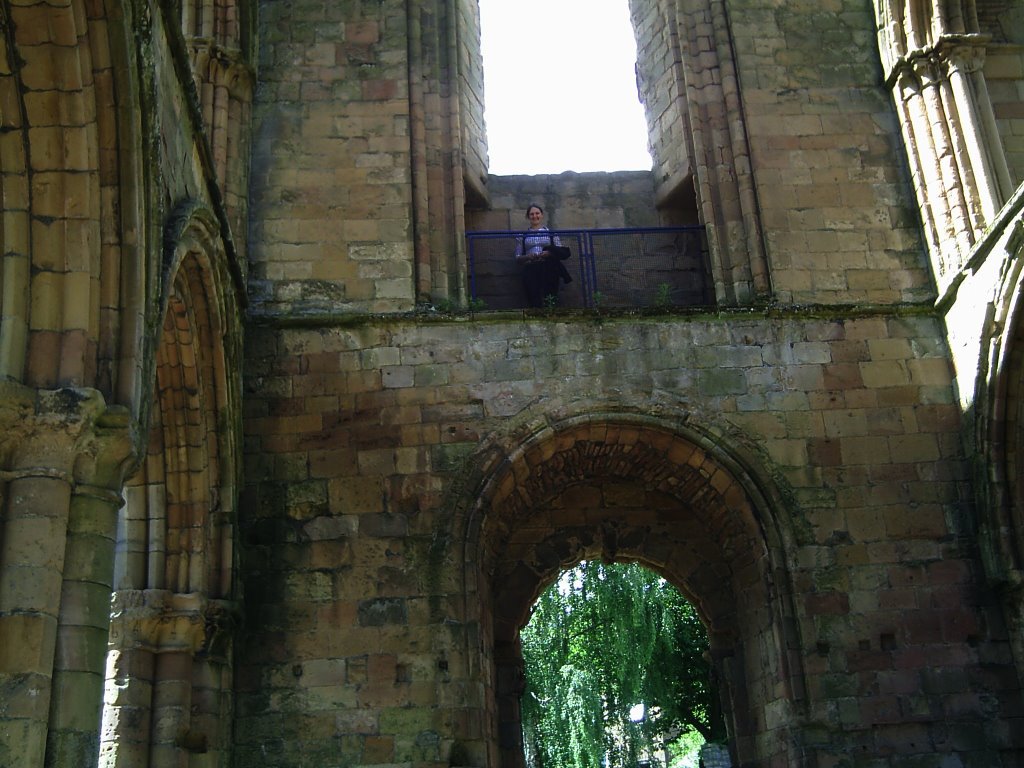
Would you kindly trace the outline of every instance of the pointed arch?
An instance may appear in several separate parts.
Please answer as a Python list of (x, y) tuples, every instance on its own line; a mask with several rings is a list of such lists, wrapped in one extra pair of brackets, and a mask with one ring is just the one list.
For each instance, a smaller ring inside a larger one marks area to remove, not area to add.
[[(478, 623), (482, 652), (480, 674), (486, 693), (481, 705), (489, 729), (483, 740), (494, 764), (517, 766), (522, 759), (517, 716), (518, 635), (538, 595), (561, 571), (585, 558), (638, 562), (664, 576), (696, 605), (708, 627), (716, 671), (723, 678), (734, 753), (741, 762), (784, 756), (796, 761), (785, 735), (798, 721), (805, 696), (786, 551), (794, 544), (774, 482), (722, 435), (695, 423), (686, 413), (674, 420), (596, 409), (583, 414), (534, 424), (493, 440), (479, 455), (461, 491), (461, 509), (452, 523), (447, 561), (461, 564), (468, 623)], [(778, 755), (761, 754), (770, 727)], [(764, 708), (785, 714), (771, 726), (765, 725)]]
[(237, 494), (240, 418), (238, 301), (215, 214), (197, 202), (181, 205), (166, 231), (165, 274), (148, 450), (139, 472), (129, 481), (120, 529), (108, 674), (102, 766), (128, 766), (143, 758), (161, 765), (200, 744), (206, 753), (228, 750), (230, 681), (231, 628), (237, 612), (234, 603), (234, 500)]
[[(975, 421), (975, 438), (981, 454), (987, 458), (988, 474), (979, 485), (989, 497), (983, 501), (982, 535), (987, 568), (991, 577), (1000, 582), (1017, 583), (1024, 572), (1024, 276), (1024, 227), (1019, 215), (1007, 237), (1001, 265), (1001, 285), (997, 286), (992, 304), (992, 311), (982, 339), (983, 357), (979, 372), (975, 401), (978, 412)], [(1017, 197), (1017, 209), (1022, 198)]]
[(1003, 220), (990, 231), (986, 247), (994, 284), (991, 300), (978, 315), (979, 343), (973, 406), (973, 432), (978, 508), (978, 536), (982, 558), (989, 581), (998, 586), (1019, 675), (1024, 682), (1024, 558), (1024, 215), (1024, 189), (1020, 189), (1005, 210)]

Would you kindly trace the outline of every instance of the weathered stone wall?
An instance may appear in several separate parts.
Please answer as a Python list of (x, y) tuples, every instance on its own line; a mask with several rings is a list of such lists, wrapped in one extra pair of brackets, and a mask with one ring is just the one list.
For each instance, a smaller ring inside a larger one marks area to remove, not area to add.
[(1019, 0), (987, 0), (977, 4), (975, 9), (979, 22), (980, 28), (987, 34), (992, 35), (994, 40), (1001, 42), (1008, 41), (1020, 42), (1024, 32), (1024, 4)]
[[(172, 3), (0, 1), (0, 85), (4, 215), (0, 342), (0, 763), (6, 768), (78, 768), (224, 764), (242, 767), (517, 765), (518, 631), (538, 590), (583, 556), (642, 561), (685, 590), (707, 623), (736, 765), (1022, 765), (1024, 744), (1020, 690), (1024, 656), (1024, 494), (1020, 481), (1024, 388), (1021, 251), (1020, 143), (1020, 0), (976, 2), (981, 29), (955, 4), (874, 0), (633, 0), (656, 163), (653, 175), (485, 180), (481, 88), (473, 0), (295, 2), (192, 0)], [(584, 314), (402, 315), (416, 303), (463, 298), (465, 215), (487, 227), (512, 227), (538, 194), (556, 226), (701, 222), (709, 234), (718, 311), (701, 316)], [(252, 225), (250, 331), (241, 360), (242, 266), (232, 261), (232, 234), (248, 211)], [(244, 200), (250, 75), (258, 72), (251, 203)], [(929, 245), (942, 299), (934, 309), (922, 243)], [(105, 642), (109, 641), (107, 706), (99, 730)], [(987, 88), (970, 66), (985, 45)], [(1004, 148), (1011, 181), (989, 165)], [(989, 98), (1002, 144), (988, 134)], [(247, 60), (255, 37), (261, 41), (259, 68)]]
[(539, 204), (545, 211), (545, 223), (552, 229), (627, 227), (648, 227), (661, 225), (654, 204), (654, 185), (651, 172), (584, 173), (567, 172), (555, 175), (515, 176), (491, 176), (488, 180), (490, 202), (486, 209), (470, 209), (467, 213), (467, 230), (521, 230), (529, 227), (525, 214), (528, 204)]
[(983, 71), (1011, 177), (1011, 185), (1016, 186), (1024, 182), (1024, 84), (1024, 0), (999, 0), (1001, 1), (980, 3), (977, 9), (980, 29), (993, 40), (987, 47)]
[[(898, 131), (886, 90), (881, 87), (878, 54), (873, 38), (874, 20), (870, 3), (853, 0), (823, 6), (819, 3), (775, 3), (745, 0), (712, 10), (677, 11), (672, 3), (632, 3), (659, 194), (668, 194), (692, 166), (702, 218), (719, 247), (730, 241), (738, 219), (750, 216), (748, 195), (756, 196), (774, 297), (784, 302), (883, 303), (923, 300), (932, 292), (902, 158)], [(729, 284), (742, 275), (723, 275), (719, 296), (730, 294)], [(753, 168), (753, 189), (745, 190), (742, 184), (746, 169)], [(676, 115), (677, 98), (684, 98), (689, 113)], [(741, 184), (734, 192), (725, 183), (736, 177)]]
[[(2, 3), (3, 172), (4, 246), (0, 332), (0, 403), (0, 765), (11, 768), (94, 766), (101, 751), (108, 765), (159, 764), (183, 734), (198, 733), (208, 760), (224, 764), (230, 757), (231, 643), (221, 622), (196, 604), (230, 596), (240, 414), (239, 264), (233, 258), (225, 199), (245, 189), (244, 163), (219, 175), (216, 162), (239, 154), (240, 114), (223, 102), (206, 114), (196, 107), (190, 55), (180, 32), (182, 5)], [(141, 549), (153, 567), (132, 586), (159, 590), (176, 611), (151, 603), (133, 616), (152, 631), (128, 639), (111, 607), (116, 578)], [(126, 546), (127, 516), (144, 519), (143, 534)], [(131, 477), (149, 446), (155, 456), (142, 481)], [(195, 2), (188, 10), (212, 22), (215, 4)], [(153, 507), (131, 503), (141, 495), (124, 490), (144, 483)], [(188, 627), (187, 638), (160, 636), (169, 623)], [(163, 562), (187, 578), (163, 580)], [(218, 44), (240, 43), (221, 26)], [(106, 674), (118, 680), (103, 697)], [(156, 507), (168, 496), (170, 513)]]
[[(240, 667), (238, 758), (246, 764), (269, 752), (282, 767), (330, 756), (355, 764), (416, 762), (441, 766), (456, 742), (483, 766), (489, 742), (489, 653), (477, 638), (488, 635), (484, 585), (466, 581), (458, 560), (437, 551), (438, 536), (464, 536), (448, 522), (468, 466), (496, 435), (513, 435), (531, 418), (583, 416), (594, 411), (632, 413), (676, 409), (690, 422), (707, 424), (733, 446), (757, 446), (755, 474), (778, 482), (786, 506), (785, 538), (793, 543), (775, 577), (795, 589), (787, 666), (802, 670), (806, 694), (761, 714), (790, 735), (743, 745), (747, 759), (764, 759), (790, 737), (826, 760), (853, 750), (887, 749), (907, 757), (949, 749), (944, 723), (958, 732), (985, 731), (987, 721), (1011, 723), (1015, 696), (996, 679), (1012, 676), (1006, 636), (992, 617), (964, 526), (970, 507), (949, 363), (935, 318), (891, 315), (830, 319), (794, 315), (759, 320), (736, 315), (682, 320), (589, 319), (540, 321), (368, 322), (341, 327), (251, 329), (247, 357), (247, 486), (244, 502), (247, 645)], [(992, 731), (962, 747), (976, 759), (993, 761), (1007, 742)], [(554, 472), (554, 484), (565, 491), (587, 480)], [(603, 438), (629, 446), (629, 430), (606, 428)], [(500, 539), (472, 542), (483, 552), (500, 545)], [(710, 581), (694, 597), (712, 602)], [(943, 704), (959, 701), (955, 715)]]
[(377, 3), (261, 2), (260, 81), (254, 112), (253, 196), (251, 202), (252, 240), (250, 292), (255, 303), (272, 307), (304, 309), (343, 308), (376, 311), (410, 308), (414, 302), (407, 6), (398, 0)]
[[(1024, 30), (1015, 44), (988, 47), (984, 71), (999, 133), (1003, 143), (1012, 184), (1018, 185), (1024, 182), (1024, 44)], [(1020, 27), (1024, 29), (1024, 11), (1020, 11)]]
[(659, 3), (631, 0), (630, 5), (632, 22), (637, 43), (638, 87), (647, 117), (649, 140), (654, 167), (652, 171), (659, 200), (672, 196), (685, 184), (692, 186), (693, 161), (690, 156), (692, 143), (688, 134), (690, 130), (689, 114), (685, 107), (686, 87), (679, 58), (679, 41), (674, 16), (663, 12)]
[(478, 0), (458, 0), (457, 7), (458, 19), (458, 74), (459, 80), (461, 137), (466, 178), (467, 197), (478, 200), (487, 193), (488, 151), (486, 127), (484, 120), (485, 93), (480, 34), (480, 14)]
[(253, 301), (262, 312), (402, 312), (431, 299), (460, 299), (464, 293), (464, 214), (467, 195), (480, 200), (486, 143), (482, 129), (482, 74), (479, 63), (479, 20), (474, 6), (436, 1), (416, 4), (387, 0), (381, 3), (341, 2), (323, 11), (319, 3), (262, 3), (261, 82), (254, 108), (253, 194), (251, 215), (254, 243), (250, 284)]
[(934, 292), (923, 252), (897, 128), (887, 92), (882, 87), (871, 5), (861, 0), (843, 0), (827, 7), (815, 2), (785, 3), (751, 2), (729, 3), (742, 99), (775, 294), (780, 301), (879, 303), (926, 300)]
[[(247, 627), (238, 672), (237, 762), (273, 761), (284, 768), (339, 759), (346, 764), (516, 764), (515, 631), (539, 585), (582, 556), (640, 559), (686, 589), (710, 626), (716, 669), (725, 680), (736, 764), (830, 764), (848, 758), (928, 761), (938, 752), (992, 765), (1017, 751), (1019, 693), (1000, 609), (986, 590), (971, 526), (974, 500), (949, 359), (901, 144), (900, 126), (880, 68), (873, 7), (863, 0), (821, 2), (631, 3), (656, 166), (652, 173), (486, 178), (486, 190), (474, 190), (485, 146), (473, 132), (482, 88), (452, 62), (473, 62), (475, 10), (463, 5), (341, 4), (328, 25), (294, 23), (318, 8), (265, 3), (264, 88), (258, 110), (252, 287), (260, 324), (250, 330), (246, 359), (246, 487), (241, 504)], [(459, 291), (435, 291), (459, 270), (461, 229), (518, 229), (528, 203), (541, 203), (553, 228), (705, 224), (710, 245), (714, 291), (723, 313), (705, 317), (558, 316), (371, 317)], [(453, 60), (448, 53), (451, 9), (469, 45)], [(453, 114), (444, 84), (456, 81), (460, 108)], [(468, 188), (460, 190), (449, 172), (456, 165)], [(743, 312), (755, 300), (773, 311)]]

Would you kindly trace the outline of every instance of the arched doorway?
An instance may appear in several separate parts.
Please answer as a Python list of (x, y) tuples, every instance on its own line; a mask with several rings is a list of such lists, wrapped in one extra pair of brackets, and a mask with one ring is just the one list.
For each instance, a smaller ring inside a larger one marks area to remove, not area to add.
[(764, 765), (780, 757), (797, 766), (800, 757), (790, 752), (790, 737), (803, 696), (795, 633), (784, 550), (787, 536), (759, 479), (716, 437), (686, 421), (670, 424), (644, 417), (593, 414), (542, 427), (502, 457), (491, 451), (476, 504), (467, 517), (465, 564), (467, 585), (475, 585), (478, 599), (484, 687), (488, 764), (516, 768), (523, 763), (518, 698), (521, 689), (522, 661), (518, 635), (538, 595), (562, 570), (584, 559), (640, 563), (659, 573), (691, 599), (707, 624), (714, 670), (720, 681), (731, 749), (738, 765)]
[(604, 764), (624, 766), (695, 764), (703, 744), (726, 739), (715, 679), (711, 673), (706, 628), (690, 601), (658, 574), (637, 563), (610, 563), (588, 559), (564, 571), (542, 591), (520, 633), (525, 672), (525, 690), (520, 699), (526, 765), (532, 768)]

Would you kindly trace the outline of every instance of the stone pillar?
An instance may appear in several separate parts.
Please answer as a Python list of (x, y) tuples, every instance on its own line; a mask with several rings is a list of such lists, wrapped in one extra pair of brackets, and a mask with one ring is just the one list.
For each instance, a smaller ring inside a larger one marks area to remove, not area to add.
[(148, 649), (137, 648), (128, 650), (112, 649), (108, 655), (103, 715), (100, 737), (99, 768), (115, 768), (119, 766), (137, 768), (148, 768), (151, 727), (151, 708), (155, 654)]
[(525, 763), (522, 736), (522, 723), (520, 699), (525, 688), (524, 662), (521, 645), (518, 641), (496, 644), (495, 651), (496, 692), (498, 715), (498, 737), (501, 768), (524, 768)]
[(945, 291), (962, 268), (972, 249), (1013, 191), (1007, 160), (989, 96), (983, 68), (989, 36), (979, 33), (976, 14), (960, 8), (942, 9), (940, 2), (914, 12), (903, 0), (875, 0), (880, 58), (896, 104), (924, 221), (933, 267), (941, 291)]
[(48, 726), (55, 651), (71, 491), (70, 476), (56, 467), (24, 466), (12, 472), (3, 513), (0, 547), (0, 700), (4, 701), (0, 715), (0, 764), (10, 768), (36, 768), (43, 765)]
[(721, 644), (712, 637), (709, 652), (711, 671), (711, 684), (721, 708), (726, 729), (726, 734), (716, 734), (719, 738), (723, 738), (738, 751), (747, 751), (751, 735), (745, 726), (749, 719), (744, 714), (749, 710), (749, 702), (745, 683), (742, 679), (742, 672), (733, 647), (728, 644)]
[(233, 681), (231, 662), (234, 634), (240, 612), (238, 605), (230, 601), (210, 600), (205, 609), (205, 630), (202, 647), (194, 658), (192, 681), (192, 707), (189, 737), (185, 746), (202, 751), (210, 766), (226, 764), (231, 748), (233, 704)]
[(122, 505), (121, 488), (126, 461), (130, 455), (127, 412), (102, 418), (97, 427), (98, 440), (88, 455), (99, 462), (79, 461), (79, 471), (83, 464), (90, 467), (90, 478), (95, 484), (76, 482), (71, 498), (52, 687), (46, 765), (55, 768), (80, 768), (95, 764), (98, 751), (106, 650), (108, 641), (115, 540), (118, 512)]
[(230, 721), (223, 716), (231, 711), (224, 698), (230, 695), (230, 679), (227, 674), (231, 634), (238, 607), (227, 601), (210, 601), (197, 594), (178, 594), (163, 590), (120, 590), (114, 597), (100, 760), (101, 768), (183, 768), (193, 763), (189, 755), (202, 754), (209, 764), (221, 764), (229, 746)]
[[(117, 498), (111, 487), (120, 482), (119, 468), (128, 456), (127, 417), (109, 417), (102, 396), (93, 390), (66, 389), (33, 393), (32, 414), (6, 425), (4, 439), (12, 448), (4, 475), (7, 484), (0, 520), (0, 702), (0, 765), (10, 768), (48, 766), (89, 766), (95, 761), (95, 738), (100, 702), (98, 681), (102, 668), (112, 571), (112, 548)], [(75, 475), (99, 465), (105, 466), (106, 487), (77, 486)]]
[(185, 768), (188, 764), (187, 753), (183, 749), (189, 738), (189, 718), (191, 707), (192, 654), (190, 650), (183, 649), (158, 653), (155, 662), (152, 705), (152, 725), (151, 768)]
[(920, 106), (921, 82), (910, 68), (905, 68), (899, 74), (893, 86), (893, 93), (904, 142), (909, 159), (911, 173), (918, 200), (933, 199), (935, 204), (921, 208), (922, 225), (929, 248), (933, 254), (933, 267), (940, 278), (947, 269), (944, 265), (947, 260), (941, 256), (944, 239), (938, 231), (950, 217), (948, 203), (937, 188), (936, 174), (930, 172), (927, 157), (931, 143), (929, 139), (930, 129)]
[(1012, 191), (1006, 157), (1000, 138), (995, 128), (985, 81), (982, 74), (985, 58), (985, 49), (980, 45), (958, 45), (946, 51), (946, 68), (954, 102), (954, 114), (958, 119), (954, 125), (969, 160), (974, 184), (972, 195), (976, 200), (981, 220), (976, 226), (979, 232), (992, 223)]

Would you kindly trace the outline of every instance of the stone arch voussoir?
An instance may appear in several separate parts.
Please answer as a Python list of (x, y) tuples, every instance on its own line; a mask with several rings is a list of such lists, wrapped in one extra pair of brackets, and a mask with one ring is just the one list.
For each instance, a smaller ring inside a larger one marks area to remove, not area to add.
[(786, 552), (793, 540), (781, 495), (759, 458), (727, 433), (698, 423), (686, 412), (647, 415), (618, 409), (595, 408), (588, 411), (522, 421), (484, 446), (466, 474), (449, 537), (451, 562), (463, 564), (463, 582), (470, 604), (480, 611), (465, 618), (478, 621), (485, 651), (498, 665), (493, 677), (498, 704), (485, 705), (495, 726), (502, 764), (515, 764), (515, 745), (509, 746), (509, 705), (501, 684), (514, 666), (519, 634), (540, 591), (582, 558), (638, 562), (661, 574), (692, 599), (708, 627), (719, 672), (729, 681), (734, 748), (740, 757), (751, 755), (766, 726), (756, 713), (769, 704), (796, 716), (803, 698), (802, 672), (792, 667), (799, 641), (795, 634)]
[(989, 576), (997, 581), (1019, 583), (1024, 573), (1024, 482), (1020, 481), (1024, 472), (1024, 329), (1024, 230), (1012, 239), (1005, 258), (1002, 280), (993, 301), (993, 313), (982, 338), (983, 358), (975, 393), (975, 438), (981, 456), (987, 457), (987, 474), (979, 484), (983, 494), (981, 528), (984, 555)]

